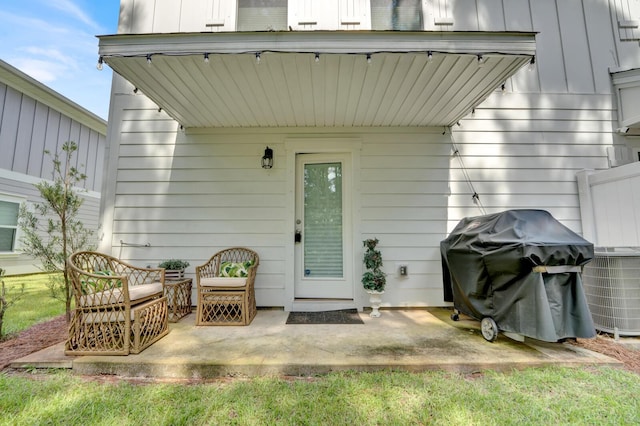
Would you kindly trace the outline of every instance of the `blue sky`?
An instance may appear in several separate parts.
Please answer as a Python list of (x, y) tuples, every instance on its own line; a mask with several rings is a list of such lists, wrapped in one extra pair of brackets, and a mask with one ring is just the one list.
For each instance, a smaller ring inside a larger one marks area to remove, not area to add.
[(104, 119), (108, 118), (109, 97), (112, 73), (107, 65), (101, 72), (96, 69), (98, 57), (98, 40), (95, 35), (116, 34), (120, 0), (0, 0), (0, 59), (1, 59)]

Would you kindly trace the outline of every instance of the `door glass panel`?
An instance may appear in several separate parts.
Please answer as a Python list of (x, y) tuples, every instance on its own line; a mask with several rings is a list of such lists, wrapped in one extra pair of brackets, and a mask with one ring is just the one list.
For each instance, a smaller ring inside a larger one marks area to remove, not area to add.
[(339, 278), (343, 277), (343, 223), (342, 204), (343, 200), (342, 191), (342, 163), (304, 164), (304, 228), (303, 232), (304, 242), (304, 277), (332, 277)]

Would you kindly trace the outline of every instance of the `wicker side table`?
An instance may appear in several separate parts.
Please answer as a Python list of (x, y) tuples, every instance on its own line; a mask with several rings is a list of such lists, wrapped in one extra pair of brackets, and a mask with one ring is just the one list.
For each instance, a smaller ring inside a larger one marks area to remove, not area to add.
[(173, 280), (165, 280), (164, 289), (164, 293), (167, 298), (168, 306), (168, 320), (171, 322), (176, 322), (185, 316), (191, 313), (191, 300), (192, 278), (183, 278), (185, 279)]

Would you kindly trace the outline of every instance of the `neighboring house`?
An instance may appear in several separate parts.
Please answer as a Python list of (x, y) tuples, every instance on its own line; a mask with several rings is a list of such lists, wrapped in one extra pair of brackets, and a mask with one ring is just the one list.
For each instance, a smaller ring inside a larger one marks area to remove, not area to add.
[[(378, 237), (387, 275), (386, 306), (443, 306), (440, 242), (461, 218), (516, 208), (544, 208), (577, 233), (583, 232), (576, 172), (585, 169), (603, 170), (638, 158), (640, 119), (638, 70), (640, 66), (639, 0), (331, 0), (197, 0), (191, 1), (121, 0), (118, 34), (99, 37), (99, 59), (114, 70), (108, 137), (109, 153), (102, 195), (104, 236), (101, 248), (136, 264), (153, 264), (165, 258), (185, 258), (194, 266), (205, 262), (217, 249), (243, 245), (258, 251), (261, 260), (256, 281), (257, 305), (297, 310), (368, 306), (361, 286), (363, 239)], [(273, 168), (261, 168), (262, 157), (272, 151)]]
[(76, 142), (79, 148), (75, 157), (77, 167), (88, 176), (83, 187), (84, 201), (80, 217), (88, 228), (97, 229), (99, 221), (100, 190), (102, 179), (107, 122), (8, 64), (0, 59), (0, 266), (10, 275), (40, 271), (38, 261), (20, 253), (20, 230), (18, 224), (18, 212), (21, 204), (41, 203), (42, 199), (34, 184), (43, 180), (51, 180), (53, 171), (52, 157), (43, 151), (47, 150), (53, 155), (61, 152), (62, 145), (69, 140)]

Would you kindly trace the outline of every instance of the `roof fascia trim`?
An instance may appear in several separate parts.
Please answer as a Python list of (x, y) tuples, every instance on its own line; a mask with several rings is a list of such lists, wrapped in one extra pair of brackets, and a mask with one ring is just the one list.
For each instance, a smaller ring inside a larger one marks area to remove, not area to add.
[(376, 31), (340, 32), (314, 31), (312, 32), (270, 32), (190, 33), (119, 35), (99, 36), (99, 55), (104, 56), (141, 56), (149, 54), (177, 55), (202, 53), (235, 54), (255, 52), (308, 53), (316, 52), (341, 54), (356, 53), (401, 53), (427, 51), (438, 53), (518, 55), (535, 56), (535, 33), (529, 32), (400, 32)]

